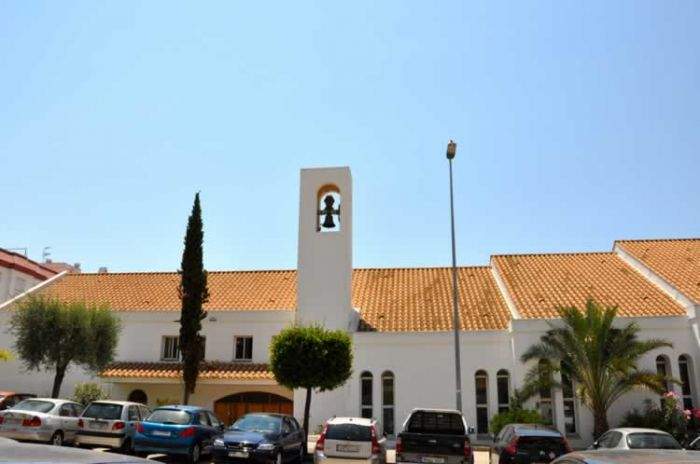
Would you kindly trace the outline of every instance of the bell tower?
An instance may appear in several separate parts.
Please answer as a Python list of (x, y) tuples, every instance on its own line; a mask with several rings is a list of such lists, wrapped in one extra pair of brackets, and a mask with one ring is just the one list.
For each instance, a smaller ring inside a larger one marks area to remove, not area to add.
[(350, 330), (354, 324), (354, 311), (351, 305), (352, 259), (352, 185), (350, 169), (346, 167), (324, 168), (302, 169), (300, 175), (300, 196), (297, 289), (297, 322), (304, 325), (318, 324), (330, 329)]

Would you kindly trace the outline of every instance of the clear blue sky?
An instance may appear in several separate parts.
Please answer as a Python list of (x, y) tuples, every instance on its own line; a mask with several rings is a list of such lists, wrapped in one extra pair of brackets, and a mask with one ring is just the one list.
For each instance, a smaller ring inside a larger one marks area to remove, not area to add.
[(457, 139), (456, 184), (459, 264), (486, 264), (491, 253), (609, 250), (614, 239), (700, 236), (700, 1), (576, 2), (278, 2), (15, 2), (0, 4), (0, 192), (2, 208), (0, 247), (28, 247), (32, 258), (39, 259), (43, 246), (53, 246), (53, 259), (81, 263), (88, 272), (104, 265), (115, 271), (174, 270), (179, 266), (184, 230), (194, 193), (201, 189), (205, 226), (205, 265), (210, 269), (292, 268), (296, 266), (298, 179), (300, 167), (350, 165), (354, 176), (355, 204), (354, 258), (356, 266), (430, 266), (450, 263), (446, 140)]

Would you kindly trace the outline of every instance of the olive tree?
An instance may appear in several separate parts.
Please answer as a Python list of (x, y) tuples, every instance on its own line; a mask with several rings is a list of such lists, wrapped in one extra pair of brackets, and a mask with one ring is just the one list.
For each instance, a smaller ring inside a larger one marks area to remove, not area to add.
[(89, 371), (97, 373), (113, 360), (120, 330), (120, 322), (107, 307), (79, 302), (65, 302), (43, 296), (31, 296), (18, 303), (11, 318), (10, 331), (15, 337), (15, 352), (27, 370), (53, 370), (54, 378), (51, 395), (55, 398), (59, 396), (61, 386), (67, 370), (71, 363), (80, 366)]
[(341, 386), (348, 380), (352, 373), (352, 364), (353, 360), (351, 339), (347, 333), (339, 330), (330, 331), (318, 326), (294, 326), (283, 330), (272, 339), (270, 350), (270, 367), (278, 383), (290, 389), (306, 388), (306, 396), (303, 421), (303, 427), (307, 438), (309, 431), (309, 417), (312, 394), (314, 388), (320, 392), (332, 390)]

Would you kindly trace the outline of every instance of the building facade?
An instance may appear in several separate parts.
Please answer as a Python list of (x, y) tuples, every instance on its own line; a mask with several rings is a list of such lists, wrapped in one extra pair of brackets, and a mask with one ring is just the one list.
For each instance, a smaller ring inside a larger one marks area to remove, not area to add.
[[(227, 423), (248, 411), (303, 412), (304, 392), (279, 387), (267, 367), (271, 337), (292, 323), (317, 324), (348, 331), (353, 339), (354, 373), (344, 386), (332, 392), (314, 393), (311, 412), (312, 431), (334, 414), (376, 417), (387, 434), (395, 434), (413, 407), (454, 407), (454, 368), (451, 307), (451, 276), (449, 268), (394, 268), (354, 269), (352, 263), (352, 181), (348, 167), (301, 170), (298, 257), (297, 270), (209, 272), (210, 297), (202, 332), (206, 339), (205, 363), (192, 402), (211, 407)], [(477, 430), (477, 439), (486, 439), (490, 417), (508, 408), (513, 390), (521, 385), (527, 368), (519, 358), (557, 319), (557, 306), (583, 306), (588, 299), (619, 307), (620, 323), (635, 321), (642, 329), (642, 337), (666, 338), (674, 345), (643, 358), (641, 368), (656, 369), (683, 381), (673, 386), (688, 408), (699, 404), (697, 361), (700, 357), (697, 312), (700, 306), (700, 239), (617, 241), (609, 252), (493, 256), (488, 265), (458, 268), (464, 415)], [(62, 274), (31, 289), (63, 300), (107, 303), (123, 321), (116, 362), (93, 379), (102, 382), (114, 398), (140, 400), (152, 406), (180, 401), (182, 394), (177, 342), (179, 306), (177, 273)], [(591, 442), (593, 417), (575, 396), (575, 386), (563, 379), (566, 388), (543, 393), (530, 401), (579, 447)], [(50, 374), (25, 374), (18, 361), (0, 365), (1, 388), (47, 394), (51, 385)], [(628, 410), (655, 396), (643, 391), (631, 393), (615, 403), (608, 418), (614, 426)], [(94, 378), (74, 367), (63, 384), (62, 395), (70, 396), (76, 382)], [(16, 300), (0, 306), (0, 324), (5, 327)], [(0, 333), (0, 346), (12, 345), (11, 337), (6, 332)]]
[(60, 272), (38, 263), (21, 254), (15, 252), (0, 248), (0, 304), (23, 293), (27, 290), (48, 279)]

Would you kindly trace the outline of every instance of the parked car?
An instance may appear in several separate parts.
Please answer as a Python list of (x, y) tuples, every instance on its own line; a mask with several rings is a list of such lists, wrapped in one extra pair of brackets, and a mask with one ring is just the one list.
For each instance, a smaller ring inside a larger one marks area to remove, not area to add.
[(28, 393), (19, 393), (7, 391), (0, 391), (0, 411), (4, 410), (9, 409), (14, 406), (21, 401), (27, 399), (36, 397), (36, 395)]
[(386, 439), (378, 436), (376, 421), (364, 418), (338, 417), (327, 421), (315, 447), (314, 464), (349, 464), (353, 463), (382, 464), (386, 463)]
[(143, 421), (137, 424), (133, 440), (134, 451), (139, 454), (164, 453), (162, 454), (185, 456), (191, 462), (198, 462), (202, 455), (211, 453), (213, 439), (224, 431), (224, 427), (212, 411), (196, 406), (171, 405), (157, 408)]
[(396, 462), (435, 464), (474, 464), (474, 455), (468, 434), (473, 433), (473, 429), (467, 427), (465, 419), (459, 411), (453, 410), (429, 409), (414, 409), (405, 421), (396, 441)]
[(602, 435), (592, 444), (591, 449), (616, 449), (620, 450), (643, 449), (652, 449), (679, 450), (683, 448), (670, 434), (656, 429), (634, 428), (618, 428), (609, 430)]
[(248, 461), (258, 463), (271, 463), (280, 464), (290, 462), (296, 462), (301, 463), (305, 452), (305, 434), (294, 417), (282, 414), (264, 413), (251, 413), (240, 418), (219, 437), (214, 440), (213, 447), (213, 456), (216, 463)]
[(32, 398), (20, 402), (11, 409), (0, 412), (0, 436), (21, 440), (48, 442), (58, 446), (73, 442), (78, 428), (78, 418), (83, 409), (80, 404), (67, 400), (47, 398)]
[(151, 411), (143, 404), (125, 401), (113, 401), (101, 400), (90, 403), (80, 416), (76, 438), (76, 444), (80, 446), (98, 446), (118, 449), (124, 452), (133, 452), (133, 438), (138, 423), (150, 415)]
[(565, 437), (558, 431), (548, 426), (533, 424), (508, 424), (497, 434), (490, 449), (490, 464), (521, 464), (548, 463), (559, 457), (572, 451)]
[(103, 452), (75, 448), (65, 447), (58, 448), (41, 444), (25, 443), (19, 443), (13, 440), (0, 438), (0, 461), (4, 463), (50, 463), (54, 464), (61, 463), (84, 464), (143, 463), (153, 463), (153, 461), (149, 461), (135, 457)]
[(555, 460), (552, 464), (672, 464), (676, 463), (681, 464), (700, 464), (700, 453), (694, 451), (676, 450), (593, 450), (570, 453)]

